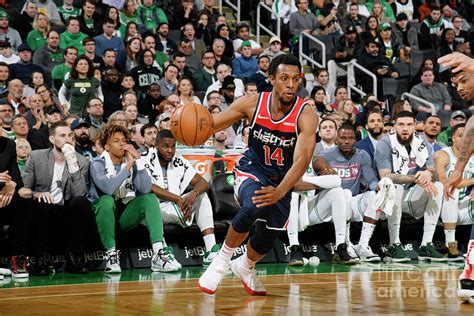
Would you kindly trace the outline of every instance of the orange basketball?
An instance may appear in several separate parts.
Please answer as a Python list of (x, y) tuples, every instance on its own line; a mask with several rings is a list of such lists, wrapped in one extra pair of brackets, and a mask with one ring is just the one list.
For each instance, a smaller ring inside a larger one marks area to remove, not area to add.
[(213, 119), (211, 114), (202, 104), (190, 103), (183, 106), (178, 107), (171, 118), (170, 128), (173, 135), (178, 142), (190, 146), (197, 146), (205, 143), (212, 134)]

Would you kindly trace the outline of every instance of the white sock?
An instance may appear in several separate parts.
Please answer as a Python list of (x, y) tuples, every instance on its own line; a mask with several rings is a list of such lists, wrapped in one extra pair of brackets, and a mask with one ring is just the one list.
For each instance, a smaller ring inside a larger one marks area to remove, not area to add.
[(154, 253), (158, 253), (159, 251), (159, 250), (163, 249), (163, 242), (157, 242), (152, 244), (153, 251)]
[(363, 222), (363, 228), (362, 226), (361, 236), (359, 241), (359, 245), (361, 245), (365, 247), (369, 245), (369, 242), (373, 234), (376, 224), (369, 223), (367, 222)]
[(240, 260), (240, 264), (241, 262), (242, 267), (249, 270), (249, 269), (253, 269), (255, 266), (256, 262), (248, 258), (247, 252), (246, 252), (239, 258)]
[(425, 246), (432, 241), (436, 226), (436, 224), (429, 223), (425, 222), (424, 225), (423, 232), (423, 236), (421, 244), (421, 246)]
[(340, 191), (338, 190), (331, 189), (328, 193), (325, 198), (329, 199), (331, 202), (331, 209), (332, 219), (334, 224), (335, 230), (335, 234), (336, 248), (340, 243), (345, 243), (346, 227), (346, 202), (343, 196), (340, 195)]
[(106, 252), (107, 253), (111, 252), (116, 250), (116, 247), (114, 246), (112, 247), (107, 249)]
[(350, 222), (349, 220), (346, 224), (346, 230), (345, 241), (348, 245), (351, 241), (350, 240)]
[(233, 248), (226, 245), (225, 240), (219, 252), (218, 256), (222, 259), (227, 263), (230, 262), (231, 259), (236, 248), (237, 247)]
[(401, 214), (392, 214), (392, 216), (387, 216), (387, 220), (389, 231), (390, 245), (392, 245), (396, 243), (400, 243), (399, 233), (400, 227)]
[(206, 251), (211, 251), (212, 247), (216, 244), (215, 236), (212, 232), (212, 234), (210, 234), (203, 236), (204, 244), (205, 242)]
[(296, 245), (300, 245), (298, 238), (298, 232), (294, 233), (288, 233), (288, 237), (290, 246)]
[(445, 234), (445, 240), (447, 245), (450, 242), (454, 242), (455, 240), (455, 232), (457, 231), (453, 230), (449, 229), (449, 230), (446, 229), (444, 230)]

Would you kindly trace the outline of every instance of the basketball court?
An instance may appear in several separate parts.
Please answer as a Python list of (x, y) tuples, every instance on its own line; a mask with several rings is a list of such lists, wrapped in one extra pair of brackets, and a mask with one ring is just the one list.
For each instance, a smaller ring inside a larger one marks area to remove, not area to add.
[(176, 273), (153, 273), (147, 269), (124, 270), (121, 275), (109, 276), (101, 272), (91, 272), (86, 275), (57, 274), (46, 277), (31, 277), (24, 283), (6, 277), (0, 290), (0, 315), (41, 314), (56, 315), (68, 313), (109, 315), (118, 314), (181, 315), (243, 315), (276, 314), (296, 315), (337, 314), (341, 315), (353, 312), (364, 314), (443, 314), (474, 313), (474, 305), (463, 304), (456, 297), (457, 280), (463, 264), (419, 263), (414, 261), (408, 264), (363, 263), (351, 267), (324, 262), (315, 267), (308, 265), (297, 269), (284, 264), (258, 264), (257, 270), (269, 293), (264, 297), (249, 296), (240, 282), (229, 274), (222, 282), (216, 295), (209, 295), (201, 292), (196, 288), (197, 279), (203, 271), (203, 267), (186, 267)]

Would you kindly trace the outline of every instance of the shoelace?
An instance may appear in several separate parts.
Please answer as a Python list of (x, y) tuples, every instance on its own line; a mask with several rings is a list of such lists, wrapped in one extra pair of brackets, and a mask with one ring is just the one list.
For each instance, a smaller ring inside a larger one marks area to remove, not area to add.
[(257, 278), (256, 270), (255, 269), (251, 269), (250, 272), (251, 276), (250, 280), (252, 284), (256, 287), (255, 288), (259, 287), (263, 287), (263, 285), (260, 280), (261, 279)]
[(115, 264), (118, 263), (118, 256), (117, 252), (113, 251), (113, 252), (106, 254), (107, 258), (107, 262), (108, 260), (111, 264)]

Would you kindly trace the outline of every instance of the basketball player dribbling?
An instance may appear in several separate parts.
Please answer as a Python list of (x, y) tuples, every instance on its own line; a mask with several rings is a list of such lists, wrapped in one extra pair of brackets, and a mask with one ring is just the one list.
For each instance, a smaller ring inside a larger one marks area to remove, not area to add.
[[(244, 117), (249, 119), (251, 128), (248, 143), (248, 149), (236, 160), (234, 191), (241, 208), (233, 219), (224, 243), (217, 256), (198, 281), (199, 289), (210, 294), (215, 293), (225, 273), (230, 269), (241, 280), (247, 292), (252, 295), (266, 295), (266, 290), (257, 277), (254, 265), (263, 258), (272, 248), (279, 234), (286, 229), (290, 210), (291, 190), (302, 177), (311, 161), (315, 143), (315, 138), (318, 119), (316, 112), (301, 99), (295, 95), (301, 83), (301, 65), (296, 57), (284, 54), (274, 58), (269, 67), (269, 80), (273, 87), (272, 92), (262, 92), (255, 96), (242, 97), (235, 101), (226, 111), (216, 114), (213, 118), (214, 123), (213, 128), (214, 132), (224, 129)], [(248, 237), (250, 227), (255, 222), (255, 233), (248, 241), (245, 253), (237, 259), (230, 261), (234, 251)]]
[[(453, 53), (440, 58), (438, 61), (442, 66), (454, 68), (455, 78), (455, 82), (459, 94), (465, 101), (474, 100), (474, 60), (463, 54), (457, 53)], [(458, 157), (453, 174), (447, 180), (444, 184), (445, 190), (445, 196), (452, 199), (455, 190), (461, 181), (464, 169), (472, 154), (474, 154), (474, 117), (471, 117), (466, 125), (462, 139)], [(474, 302), (474, 224), (471, 229), (471, 234), (467, 250), (466, 259), (464, 269), (459, 278), (458, 293), (458, 297), (464, 301)], [(474, 203), (472, 199), (474, 194), (471, 190), (471, 203)]]

